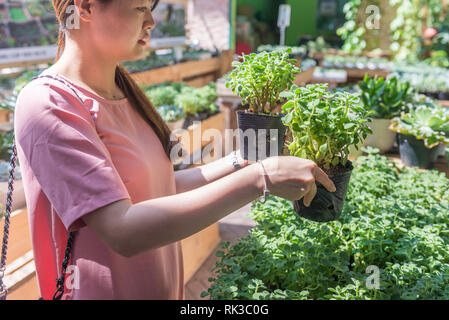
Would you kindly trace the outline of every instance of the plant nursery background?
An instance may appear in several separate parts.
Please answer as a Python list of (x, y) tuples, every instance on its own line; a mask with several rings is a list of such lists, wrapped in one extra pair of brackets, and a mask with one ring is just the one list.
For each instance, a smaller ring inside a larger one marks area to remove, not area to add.
[[(280, 155), (311, 159), (342, 186), (335, 197), (329, 197), (321, 184), (311, 207), (306, 209), (302, 200), (291, 201), (271, 195), (265, 202), (256, 200), (203, 230), (182, 240), (186, 299), (370, 299), (449, 299), (449, 0), (162, 0), (153, 15), (157, 24), (143, 59), (120, 62), (140, 86), (171, 130), (186, 129), (187, 155), (174, 164), (174, 171), (199, 166), (214, 160), (201, 158), (202, 151), (213, 149), (225, 156), (230, 153), (214, 136), (193, 144), (194, 138), (208, 129), (215, 129), (223, 135), (227, 129), (242, 128), (241, 116), (250, 113), (274, 117), (286, 136), (279, 137)], [(50, 0), (0, 0), (0, 228), (3, 232), (6, 211), (16, 99), (24, 85), (54, 63), (59, 26)], [(3, 280), (9, 291), (8, 299), (37, 299), (39, 295), (29, 230), (27, 205), (18, 162), (15, 175), (7, 265)], [(235, 135), (233, 149), (244, 148), (243, 138)]]

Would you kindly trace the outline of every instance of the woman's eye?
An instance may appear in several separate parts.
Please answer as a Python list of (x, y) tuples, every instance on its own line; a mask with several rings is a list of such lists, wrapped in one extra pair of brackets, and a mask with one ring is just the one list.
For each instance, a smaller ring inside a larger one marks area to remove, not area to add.
[(145, 7), (140, 7), (136, 9), (140, 11), (143, 12), (144, 12), (149, 8)]

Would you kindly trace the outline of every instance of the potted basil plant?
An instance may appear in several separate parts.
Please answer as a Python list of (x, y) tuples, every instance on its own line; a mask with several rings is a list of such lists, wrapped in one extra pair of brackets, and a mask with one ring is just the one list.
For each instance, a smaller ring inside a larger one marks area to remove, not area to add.
[(412, 97), (410, 83), (406, 82), (399, 82), (397, 77), (393, 77), (387, 80), (381, 77), (370, 78), (367, 74), (358, 85), (361, 91), (361, 99), (366, 109), (373, 111), (372, 120), (368, 125), (374, 132), (366, 138), (365, 146), (378, 148), (382, 154), (388, 151), (394, 146), (396, 134), (389, 129), (391, 119), (399, 115), (404, 111), (408, 111), (408, 104)]
[(422, 105), (407, 113), (393, 119), (390, 128), (399, 134), (399, 149), (402, 162), (407, 166), (419, 167), (426, 169), (432, 169), (438, 156), (444, 147), (449, 144), (449, 112), (442, 108), (432, 108), (426, 105)]
[(242, 105), (248, 107), (244, 111), (240, 110), (236, 112), (239, 132), (240, 149), (244, 159), (254, 161), (281, 154), (283, 149), (286, 129), (281, 120), (282, 115), (276, 111), (284, 100), (280, 95), (283, 91), (290, 89), (293, 83), (296, 74), (300, 72), (299, 68), (295, 66), (296, 60), (290, 59), (291, 49), (268, 52), (254, 53), (247, 55), (242, 55), (241, 61), (233, 61), (233, 70), (227, 75), (226, 86), (242, 99)]
[(341, 213), (347, 188), (353, 167), (351, 162), (348, 158), (351, 146), (357, 148), (358, 143), (364, 140), (371, 131), (366, 124), (369, 120), (370, 113), (360, 104), (360, 100), (357, 95), (346, 92), (327, 92), (328, 84), (312, 84), (305, 87), (293, 87), (290, 91), (282, 94), (289, 99), (281, 109), (288, 114), (281, 119), (292, 134), (292, 141), (287, 144), (291, 155), (312, 160), (322, 169), (326, 172), (335, 185), (337, 190), (333, 193), (327, 191), (321, 184), (317, 183), (317, 194), (309, 207), (304, 207), (303, 199), (292, 202), (295, 210), (300, 216), (314, 221), (325, 222), (337, 219)]

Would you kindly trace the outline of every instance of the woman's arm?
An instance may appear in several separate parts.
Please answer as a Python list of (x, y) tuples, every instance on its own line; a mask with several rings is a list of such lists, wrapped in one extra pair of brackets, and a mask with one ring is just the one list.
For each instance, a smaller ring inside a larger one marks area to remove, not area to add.
[[(229, 155), (202, 166), (181, 170), (175, 172), (176, 187), (177, 193), (183, 193), (198, 188), (215, 181), (236, 171), (232, 163), (232, 154)], [(243, 168), (248, 165), (248, 161), (243, 159), (240, 153), (240, 150), (237, 150), (237, 157), (239, 165)]]
[(128, 257), (134, 256), (148, 250), (155, 249), (183, 239), (198, 232), (262, 195), (263, 185), (263, 172), (258, 164), (251, 164), (246, 167), (202, 187), (186, 192), (145, 201), (132, 205), (129, 199), (118, 201), (83, 216), (83, 221), (109, 246), (121, 255)]

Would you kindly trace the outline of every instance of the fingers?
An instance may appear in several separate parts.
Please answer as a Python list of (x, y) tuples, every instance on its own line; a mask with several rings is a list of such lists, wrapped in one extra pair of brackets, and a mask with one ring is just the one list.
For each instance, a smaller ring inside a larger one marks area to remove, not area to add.
[(306, 207), (309, 207), (312, 201), (317, 193), (317, 187), (315, 183), (313, 183), (311, 187), (309, 192), (306, 194), (304, 196), (303, 202)]
[(313, 169), (313, 173), (315, 177), (315, 180), (319, 182), (330, 192), (335, 192), (336, 190), (336, 188), (333, 182), (332, 181), (322, 169), (318, 167), (316, 167)]

